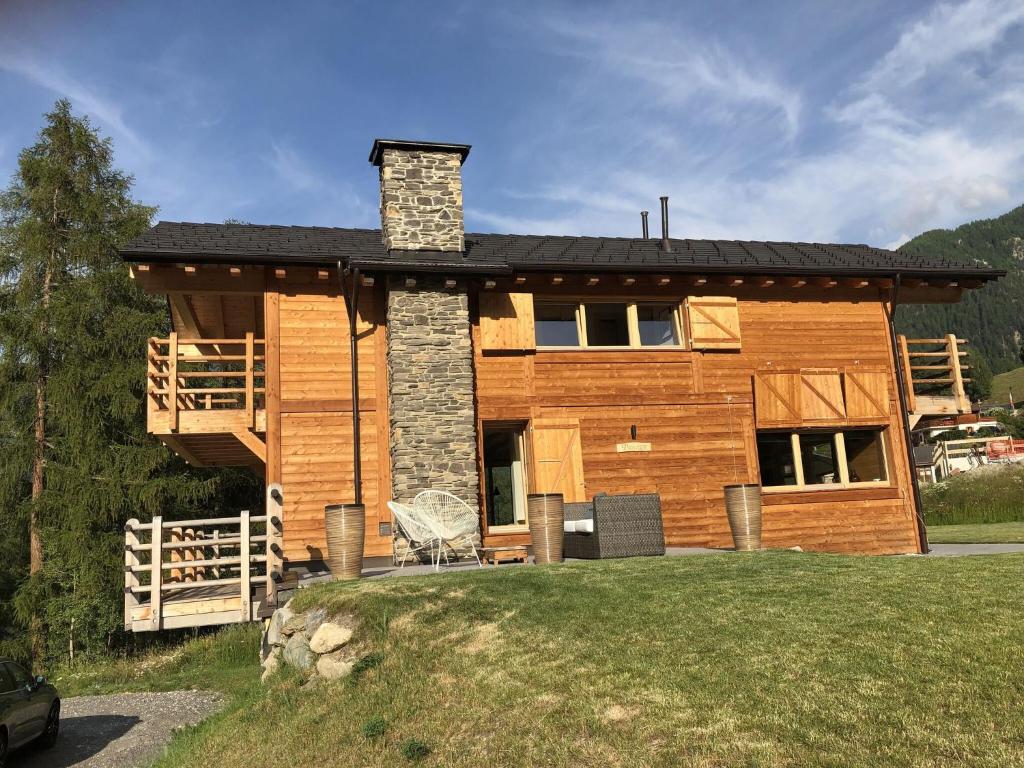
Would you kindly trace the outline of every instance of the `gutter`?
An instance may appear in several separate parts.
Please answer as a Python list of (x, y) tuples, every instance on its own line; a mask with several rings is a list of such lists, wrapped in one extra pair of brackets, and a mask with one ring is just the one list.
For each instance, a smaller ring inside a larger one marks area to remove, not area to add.
[(890, 308), (886, 309), (893, 359), (896, 374), (902, 424), (910, 473), (917, 525), (919, 545), (922, 554), (928, 554), (930, 551), (915, 461), (907, 406), (905, 374), (898, 350), (898, 342), (894, 322), (901, 285), (901, 272), (896, 274), (891, 296)]
[[(353, 505), (362, 505), (361, 451), (359, 389), (357, 345), (357, 315), (360, 285), (360, 271), (358, 267), (351, 269), (344, 268), (340, 259), (336, 263), (338, 280), (344, 298), (349, 320), (349, 330), (352, 401), (353, 471), (354, 497)], [(352, 289), (348, 288), (346, 277), (350, 273), (352, 277)]]

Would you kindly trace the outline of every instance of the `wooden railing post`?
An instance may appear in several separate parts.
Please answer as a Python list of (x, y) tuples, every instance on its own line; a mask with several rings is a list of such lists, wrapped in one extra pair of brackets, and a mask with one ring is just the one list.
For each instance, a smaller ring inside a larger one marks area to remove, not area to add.
[(240, 517), (240, 620), (245, 623), (251, 620), (250, 564), (251, 551), (250, 530), (250, 510), (242, 510)]
[(971, 410), (970, 401), (966, 394), (960, 361), (960, 355), (957, 336), (949, 333), (946, 337), (947, 347), (949, 354), (953, 392), (957, 402), (957, 407), (960, 412), (968, 414)]
[(140, 524), (137, 519), (132, 518), (125, 524), (125, 539), (124, 562), (125, 575), (124, 602), (124, 623), (125, 631), (131, 631), (133, 627), (132, 623), (134, 610), (138, 605), (138, 599), (132, 590), (141, 584), (135, 569), (139, 564), (139, 557), (135, 550), (139, 543), (135, 528)]
[(911, 368), (909, 351), (906, 336), (901, 334), (897, 337), (899, 345), (900, 357), (903, 363), (905, 391), (908, 412), (913, 413), (916, 411), (916, 401), (913, 382), (913, 372)]
[(171, 332), (169, 338), (168, 365), (168, 393), (169, 427), (172, 432), (177, 431), (178, 425), (178, 337), (176, 332)]
[(267, 605), (273, 607), (277, 606), (277, 585), (279, 580), (283, 578), (283, 497), (281, 484), (273, 483), (267, 489), (265, 510), (267, 519), (266, 528), (267, 539), (266, 546)]
[(254, 402), (255, 388), (255, 353), (254, 334), (247, 331), (245, 341), (245, 393), (246, 423), (248, 428), (253, 429), (255, 426), (255, 406)]
[(162, 550), (163, 528), (161, 515), (152, 518), (151, 537), (151, 579), (150, 594), (151, 624), (154, 631), (161, 629), (162, 625), (162, 558)]

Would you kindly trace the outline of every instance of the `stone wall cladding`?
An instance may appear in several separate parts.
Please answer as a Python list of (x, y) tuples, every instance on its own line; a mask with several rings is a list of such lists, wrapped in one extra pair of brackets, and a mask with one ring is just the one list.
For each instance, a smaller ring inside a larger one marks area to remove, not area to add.
[(468, 503), (475, 510), (479, 510), (479, 486), (473, 358), (466, 286), (461, 283), (447, 290), (440, 279), (418, 277), (416, 287), (405, 288), (404, 277), (398, 275), (389, 286), (387, 309), (387, 354), (389, 389), (390, 447), (394, 499), (402, 503), (411, 503), (416, 494), (425, 489), (447, 490)]
[(426, 152), (389, 149), (383, 151), (380, 166), (380, 208), (384, 246), (389, 249), (413, 249), (463, 252), (464, 248), (463, 204), (460, 156), (454, 153)]

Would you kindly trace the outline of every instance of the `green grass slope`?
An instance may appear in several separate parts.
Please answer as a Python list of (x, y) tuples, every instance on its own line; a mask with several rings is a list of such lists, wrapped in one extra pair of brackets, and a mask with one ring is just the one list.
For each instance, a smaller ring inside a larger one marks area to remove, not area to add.
[(396, 766), (416, 761), (435, 766), (915, 766), (1024, 764), (1024, 650), (1024, 613), (1018, 607), (1024, 555), (960, 558), (846, 557), (785, 552), (575, 563), (560, 566), (501, 568), (435, 576), (332, 584), (300, 593), (298, 603), (362, 617), (355, 642), (377, 654), (359, 677), (302, 688), (296, 679), (281, 679), (264, 691), (245, 683), (227, 711), (178, 737), (158, 766), (174, 768), (214, 763), (220, 768), (309, 765)]
[(993, 376), (992, 380), (991, 393), (987, 400), (992, 403), (1004, 405), (1009, 402), (1011, 390), (1016, 404), (1024, 404), (1024, 366)]

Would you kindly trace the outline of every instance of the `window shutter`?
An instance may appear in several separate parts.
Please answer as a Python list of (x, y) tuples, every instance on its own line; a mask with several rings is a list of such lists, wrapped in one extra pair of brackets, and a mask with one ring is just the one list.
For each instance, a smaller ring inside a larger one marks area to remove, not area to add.
[(686, 302), (691, 345), (693, 349), (715, 350), (740, 350), (740, 329), (737, 298), (731, 297), (712, 297), (706, 296), (696, 297), (690, 296)]
[(758, 428), (795, 427), (801, 424), (801, 381), (800, 374), (795, 372), (757, 372), (754, 377), (756, 424)]
[(802, 423), (806, 425), (840, 425), (846, 422), (846, 414), (840, 372), (834, 369), (801, 369), (800, 374), (801, 383), (800, 394), (800, 410)]
[(532, 440), (531, 456), (532, 460), (531, 485), (534, 493), (562, 493), (566, 502), (581, 502), (587, 500), (583, 471), (579, 419), (534, 419), (531, 426)]
[(844, 388), (847, 418), (850, 422), (869, 423), (888, 423), (890, 412), (890, 402), (888, 384), (888, 370), (883, 367), (876, 368), (852, 367), (844, 370)]
[(486, 350), (531, 350), (536, 348), (532, 294), (483, 291), (479, 294), (480, 314), (480, 329), (481, 349)]

